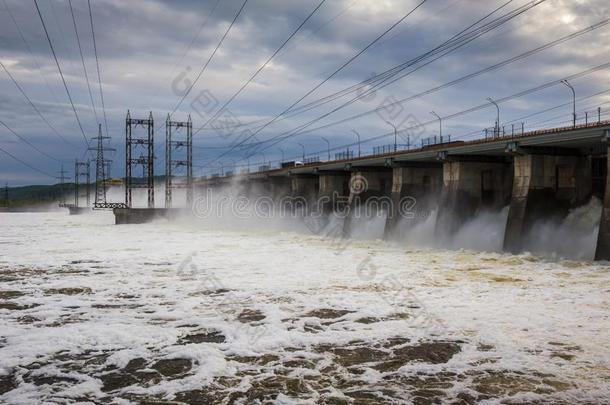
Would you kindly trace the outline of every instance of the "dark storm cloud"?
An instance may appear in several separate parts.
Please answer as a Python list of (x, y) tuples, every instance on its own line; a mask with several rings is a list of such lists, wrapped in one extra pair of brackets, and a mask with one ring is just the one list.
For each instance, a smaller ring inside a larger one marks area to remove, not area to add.
[[(134, 115), (144, 115), (152, 109), (159, 124), (180, 100), (173, 88), (196, 75), (240, 7), (243, 0), (222, 0), (185, 57), (185, 51), (217, 0), (92, 0), (110, 132), (120, 157), (124, 116), (129, 107)], [(411, 0), (328, 0), (301, 31), (230, 107), (242, 123), (273, 116), (299, 98), (420, 2)], [(41, 148), (65, 160), (83, 155), (84, 143), (55, 66), (32, 1), (5, 0), (32, 51), (31, 55), (0, 0), (0, 39), (1, 59), (49, 121), (78, 148), (63, 145), (32, 109), (3, 71), (0, 86), (1, 118)], [(550, 0), (470, 44), (377, 93), (375, 99), (357, 103), (314, 126), (323, 124), (375, 108), (385, 101), (406, 97), (501, 61), (609, 17), (610, 6), (606, 0)], [(607, 26), (575, 40), (464, 83), (404, 104), (403, 116), (411, 114), (422, 123), (431, 120), (430, 109), (444, 116), (483, 103), (486, 97), (502, 97), (610, 61)], [(221, 103), (234, 93), (318, 4), (318, 0), (250, 0), (202, 78), (175, 116), (179, 119), (192, 112), (196, 128), (203, 123), (190, 104), (206, 89)], [(428, 51), (506, 1), (430, 0), (388, 35), (305, 101), (310, 101), (346, 87)], [(95, 136), (97, 127), (84, 77), (67, 0), (38, 0), (87, 136)], [(319, 136), (328, 136), (335, 146), (354, 141), (349, 129), (357, 128), (365, 139), (388, 131), (388, 125), (374, 115), (286, 141), (280, 145), (288, 156), (301, 154), (297, 142), (303, 142), (311, 152), (325, 149)], [(502, 120), (509, 120), (569, 100), (567, 89), (556, 87), (502, 105)], [(99, 118), (101, 113), (86, 0), (73, 0), (74, 9)], [(56, 173), (59, 165), (15, 141), (7, 130), (0, 130), (0, 145), (46, 171)], [(492, 108), (445, 122), (447, 132), (457, 136), (492, 124), (494, 113)], [(41, 177), (1, 155), (0, 176), (11, 182), (43, 181)], [(267, 139), (326, 112), (336, 103), (280, 122), (262, 132), (258, 139)], [(580, 95), (586, 96), (608, 87), (610, 75), (605, 71), (574, 81)], [(217, 147), (232, 142), (206, 129), (196, 137), (196, 144)], [(202, 164), (219, 153), (218, 149), (196, 149), (196, 159)], [(610, 100), (599, 96), (580, 105), (585, 108)], [(265, 152), (267, 160), (279, 158), (280, 152), (276, 146)], [(116, 162), (114, 175), (119, 177), (124, 162)], [(525, 0), (514, 0), (505, 10), (524, 4)], [(240, 160), (244, 153), (234, 152), (226, 158)], [(435, 125), (426, 128), (428, 136), (436, 133)], [(555, 111), (540, 119), (554, 117)], [(158, 135), (159, 149), (164, 139)], [(374, 144), (390, 143), (389, 139)]]

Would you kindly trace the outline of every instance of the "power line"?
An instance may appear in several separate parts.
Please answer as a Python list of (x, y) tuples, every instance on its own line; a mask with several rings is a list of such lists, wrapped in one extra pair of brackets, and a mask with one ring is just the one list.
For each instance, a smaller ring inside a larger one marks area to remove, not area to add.
[(6, 150), (0, 147), (0, 151), (1, 151), (13, 159), (27, 167), (35, 171), (44, 175), (52, 178), (56, 178), (56, 177), (37, 168), (26, 162), (15, 156)]
[[(555, 121), (566, 116), (564, 115), (559, 115), (561, 116), (556, 116), (543, 120), (534, 122), (534, 123), (529, 125), (529, 127), (542, 125), (543, 124), (550, 125), (546, 123), (552, 122), (551, 123), (552, 126), (556, 123), (560, 124), (565, 123), (569, 123), (573, 125), (573, 118), (567, 120), (563, 119), (560, 121)], [(597, 113), (598, 111), (589, 110), (585, 108), (586, 109), (581, 109), (577, 110), (577, 113), (583, 113), (590, 112)], [(610, 112), (606, 111), (602, 113), (600, 111), (600, 117), (605, 116), (610, 114)], [(606, 103), (601, 103), (595, 106), (607, 105), (610, 102), (604, 102)], [(592, 123), (596, 121), (595, 118), (588, 123)], [(582, 117), (581, 120), (582, 122)]]
[[(206, 16), (199, 28), (196, 34), (192, 39), (182, 54), (179, 60), (173, 66), (168, 76), (167, 81), (172, 77), (175, 70), (179, 65), (181, 65), (184, 59), (190, 51), (197, 40), (201, 34), (201, 33), (207, 24), (211, 16), (212, 16), (220, 2), (220, 0), (216, 0), (215, 4), (210, 11)], [(157, 96), (159, 92), (158, 88), (153, 97), (153, 98)]]
[(79, 35), (76, 22), (75, 16), (72, 4), (72, 0), (68, 0), (69, 7), (76, 36), (79, 51), (83, 69), (87, 85), (88, 91), (94, 114), (96, 121), (99, 125), (99, 121), (96, 110), (91, 89), (89, 78), (86, 67), (83, 53)]
[(0, 60), (0, 64), (9, 77), (21, 93), (36, 112), (39, 116), (52, 131), (61, 139), (67, 144), (71, 145), (49, 122), (42, 114), (41, 112), (32, 101), (20, 85), (8, 70), (4, 64)]
[(103, 90), (101, 77), (100, 70), (98, 54), (97, 50), (95, 32), (91, 4), (90, 0), (87, 0), (88, 4), (89, 14), (93, 41), (94, 51), (96, 61), (96, 65), (98, 78), (99, 88), (103, 113), (104, 119), (106, 136), (108, 136), (108, 126), (105, 106)]
[[(338, 19), (356, 5), (360, 0), (354, 0), (347, 6), (338, 13), (318, 26), (314, 29), (308, 32), (308, 34), (301, 38), (294, 41), (293, 40), (291, 45), (285, 47), (278, 55), (283, 54), (293, 49), (308, 38), (317, 33), (327, 26)], [(245, 127), (264, 122), (269, 118), (262, 118), (251, 122), (245, 123), (240, 123), (233, 125), (226, 125), (226, 127), (235, 130), (239, 128)], [(201, 127), (196, 132), (208, 130), (217, 130), (213, 128), (205, 128)], [(218, 138), (225, 138), (225, 136), (218, 136)], [(206, 137), (206, 139), (213, 139), (213, 137)], [(300, 110), (298, 108), (292, 111)], [(290, 114), (285, 115), (290, 117)], [(456, 0), (457, 2), (462, 0)]]
[[(436, 88), (431, 89), (426, 92), (415, 95), (393, 103), (387, 106), (393, 106), (406, 101), (426, 95), (446, 87), (452, 86), (468, 79), (501, 67), (532, 55), (539, 52), (555, 46), (610, 24), (610, 19), (606, 19), (597, 23), (578, 31), (555, 40), (509, 59), (482, 71), (479, 71)], [(389, 83), (384, 84), (381, 88), (385, 87), (390, 84), (405, 76), (403, 76), (393, 80)], [(409, 74), (413, 72), (408, 72)]]
[[(197, 39), (198, 39), (201, 33), (207, 24), (210, 18), (214, 13), (218, 6), (220, 2), (220, 0), (216, 0), (215, 4), (207, 15), (205, 19), (200, 26), (198, 31), (196, 35), (194, 36), (180, 59), (177, 64), (174, 68), (174, 70), (177, 65), (180, 65), (188, 53), (189, 53)], [(173, 69), (172, 72), (173, 74)]]
[(22, 30), (21, 29), (12, 12), (8, 5), (7, 1), (3, 0), (4, 5), (7, 12), (11, 20), (15, 26), (18, 32), (20, 37), (33, 60), (36, 66), (37, 70), (44, 81), (46, 86), (56, 102), (59, 103), (59, 99), (55, 93), (52, 89), (47, 78), (43, 73), (43, 70), (39, 62), (38, 57), (34, 53)]
[(273, 137), (265, 142), (274, 142), (262, 150), (268, 149), (271, 146), (288, 138), (297, 134), (305, 128), (333, 113), (355, 102), (356, 100), (369, 94), (382, 84), (406, 68), (415, 64), (436, 53), (447, 51), (434, 59), (417, 68), (418, 69), (447, 54), (456, 50), (487, 32), (494, 29), (531, 8), (547, 0), (538, 0), (517, 8), (494, 20), (484, 25), (469, 32), (474, 27), (513, 1), (509, 0), (485, 16), (479, 19), (438, 46), (427, 52), (413, 59), (386, 71), (380, 75), (378, 75), (372, 80), (377, 81), (365, 94), (360, 94), (356, 97), (320, 117), (292, 130)]
[[(556, 80), (522, 91), (506, 97), (494, 99), (494, 102), (501, 103), (546, 89), (560, 84), (562, 80), (572, 80), (601, 70), (610, 68), (610, 62), (609, 62), (581, 72)], [(449, 115), (441, 118), (446, 119), (450, 119), (454, 117), (489, 107), (489, 102), (484, 104), (480, 105), (456, 114)]]
[[(364, 88), (370, 87), (360, 97), (364, 97), (379, 89), (384, 82), (396, 76), (397, 74), (427, 57), (445, 50), (450, 49), (447, 53), (451, 51), (450, 46), (459, 45), (460, 42), (465, 42), (469, 38), (464, 34), (474, 27), (514, 1), (515, 0), (508, 0), (490, 12), (450, 38), (431, 50), (417, 57), (404, 62), (370, 78), (354, 85), (293, 110), (293, 114), (289, 114), (290, 117), (313, 109), (348, 94), (361, 91)], [(485, 27), (490, 25), (497, 24), (503, 18), (509, 18), (512, 13), (515, 18), (514, 13), (528, 6), (521, 6), (521, 7), (469, 33), (469, 35), (474, 35)], [(446, 53), (419, 67), (421, 68), (447, 54)], [(481, 31), (475, 38), (483, 34)], [(529, 6), (531, 8), (538, 3)], [(538, 0), (541, 2), (546, 0)]]
[[(536, 0), (515, 9), (496, 19), (491, 21), (469, 33), (466, 32), (513, 1), (514, 0), (510, 0), (505, 3), (461, 32), (457, 34), (445, 43), (424, 55), (425, 57), (440, 53), (441, 55), (400, 75), (397, 74), (416, 64), (414, 63), (407, 63), (402, 65), (397, 73), (385, 78), (376, 84), (374, 88), (357, 97), (356, 100), (360, 98), (365, 97), (372, 92), (386, 87), (417, 71), (452, 52), (466, 45), (475, 39), (497, 28), (547, 0)], [(421, 57), (414, 62), (420, 62), (425, 58)], [(459, 45), (452, 49), (453, 45)]]
[(306, 40), (313, 35), (317, 33), (330, 24), (339, 18), (348, 11), (355, 6), (356, 3), (361, 0), (354, 0), (348, 5), (344, 8), (338, 13), (329, 19), (319, 25), (314, 29), (308, 32), (308, 34), (298, 40), (294, 42), (288, 47), (284, 48), (283, 52), (284, 54), (292, 49), (296, 47), (301, 43)]
[[(359, 142), (354, 142), (330, 148), (331, 151), (340, 151), (355, 146), (365, 144), (391, 136), (393, 136), (394, 132), (390, 132), (363, 139)], [(452, 137), (452, 140), (462, 139), (469, 135), (471, 135), (481, 131), (479, 130), (457, 137)], [(325, 149), (309, 153), (309, 155), (314, 155), (326, 153), (329, 149), (325, 147)], [(202, 169), (209, 169), (217, 166), (203, 165), (195, 165), (193, 166)], [(279, 159), (275, 160), (268, 160), (264, 163), (272, 164), (270, 163), (278, 163), (284, 161), (284, 159)], [(302, 154), (286, 158), (289, 160), (301, 158)], [(560, 123), (572, 123), (572, 119), (558, 122)], [(235, 168), (249, 166), (246, 164), (239, 165), (235, 164)], [(603, 112), (602, 116), (610, 115), (610, 112)], [(559, 117), (554, 117), (545, 121), (541, 121), (541, 123), (558, 118)], [(610, 102), (600, 104), (602, 105), (610, 103)], [(605, 92), (610, 92), (610, 90), (606, 90)], [(367, 157), (366, 155), (362, 157)], [(564, 104), (560, 106), (566, 105)]]
[(175, 113), (182, 104), (186, 98), (190, 93), (196, 84), (200, 79), (210, 63), (221, 46), (245, 7), (248, 1), (249, 0), (245, 0), (237, 12), (229, 26), (223, 35), (213, 51), (210, 55), (206, 62), (205, 62), (196, 78), (191, 84), (182, 97), (176, 106), (170, 114), (169, 113), (170, 117)]
[[(247, 137), (239, 142), (233, 147), (237, 147), (242, 145), (250, 139), (272, 124), (289, 111), (327, 82), (350, 64), (386, 35), (393, 29), (407, 18), (424, 4), (426, 0), (423, 0), (415, 7), (405, 14), (371, 42), (339, 67), (329, 76), (327, 77), (315, 86), (304, 95), (285, 109), (283, 111)], [(228, 152), (228, 151), (214, 159), (212, 163), (225, 156)]]
[[(514, 119), (503, 123), (504, 124), (522, 123), (524, 119), (543, 114), (557, 109), (569, 105), (571, 106), (574, 102), (570, 101), (569, 102), (563, 103), (523, 116)], [(577, 101), (582, 101), (590, 99), (605, 94), (610, 93), (610, 89), (607, 89), (588, 96), (578, 98)], [(531, 128), (534, 126), (554, 120), (563, 116), (555, 116), (551, 118), (540, 121), (532, 122), (534, 123), (528, 122), (528, 127)], [(479, 129), (461, 135), (457, 137), (453, 137), (454, 140), (461, 139), (474, 135), (482, 131)], [(595, 106), (607, 105), (610, 101), (601, 103), (593, 105)], [(586, 107), (585, 109), (577, 110), (581, 113), (587, 111)], [(568, 121), (560, 121), (563, 122), (572, 122), (572, 120)]]
[[(77, 70), (74, 64), (73, 58), (71, 56), (77, 56), (73, 54), (74, 48), (68, 45), (68, 43), (65, 31), (65, 24), (62, 23), (58, 17), (58, 14), (56, 8), (56, 3), (60, 3), (57, 1), (47, 1), (49, 6), (53, 20), (61, 37), (60, 45), (66, 55), (70, 55), (66, 58), (73, 72)], [(61, 51), (58, 46), (58, 49), (60, 55)]]
[[(318, 105), (324, 104), (327, 102), (321, 103), (322, 101), (340, 94), (345, 94), (345, 91), (353, 92), (353, 90), (358, 90), (366, 85), (379, 75), (376, 75), (372, 77), (348, 88), (324, 97), (310, 103), (306, 103), (305, 105), (295, 108), (290, 112), (281, 117), (278, 121), (284, 120), (300, 113), (314, 108)], [(309, 37), (318, 32), (328, 25), (333, 22), (344, 14), (356, 4), (359, 0), (355, 0), (337, 14), (308, 33), (305, 37), (291, 43), (291, 45), (286, 47), (280, 54), (283, 54), (297, 46)], [(226, 127), (235, 130), (243, 127), (255, 125), (265, 121), (269, 118), (264, 118), (246, 123), (240, 123), (233, 125), (227, 125)], [(449, 9), (462, 0), (456, 0), (444, 8), (440, 11), (443, 12)], [(426, 22), (431, 18), (429, 17), (413, 25), (413, 27), (420, 25), (424, 22)], [(380, 41), (383, 43), (399, 35), (398, 33), (390, 38)], [(212, 128), (200, 128), (200, 130), (216, 130)], [(386, 70), (382, 75), (388, 72)], [(211, 137), (207, 137), (207, 139), (211, 139)], [(221, 138), (225, 138), (223, 135)]]
[(232, 95), (215, 114), (206, 121), (193, 135), (195, 135), (211, 122), (220, 116), (230, 103), (241, 94), (241, 93), (274, 58), (302, 28), (311, 18), (325, 2), (327, 0), (322, 0), (309, 14), (301, 23), (280, 46), (258, 69), (240, 88), (237, 92)]
[[(610, 68), (610, 62), (567, 76), (562, 79), (557, 79), (547, 83), (527, 89), (511, 95), (495, 99), (499, 103), (503, 103), (550, 87), (561, 83), (562, 80), (569, 80), (587, 75), (600, 70), (602, 68)], [(486, 103), (473, 107), (442, 117), (443, 120), (448, 120), (480, 110), (488, 108), (490, 104)], [(394, 134), (394, 132), (388, 132), (383, 134), (362, 140), (360, 143), (362, 144), (385, 138)], [(436, 119), (421, 123), (403, 129), (408, 130), (426, 126), (435, 123)], [(543, 110), (525, 117), (541, 114), (571, 103), (573, 102), (568, 102)], [(610, 93), (610, 88), (579, 99), (580, 100), (589, 99), (603, 94)], [(357, 142), (339, 146), (330, 149), (331, 151), (342, 150), (347, 147), (357, 145)], [(458, 137), (452, 137), (452, 140), (460, 139), (481, 131), (477, 130)], [(211, 168), (211, 164), (204, 165), (199, 165), (196, 167), (205, 168)], [(312, 153), (314, 154), (326, 152), (328, 149)], [(520, 118), (509, 122), (509, 123), (523, 119)]]
[(231, 29), (242, 12), (248, 1), (249, 0), (244, 0), (244, 1), (240, 8), (234, 17), (231, 23), (223, 35), (213, 51), (203, 66), (196, 78), (191, 84), (185, 93), (181, 98), (179, 102), (173, 110), (170, 116), (174, 114), (184, 101), (185, 99), (190, 93), (205, 71), (218, 50), (224, 41)]
[(54, 157), (43, 151), (34, 145), (25, 138), (19, 134), (7, 125), (4, 121), (0, 120), (0, 125), (2, 125), (14, 135), (22, 141), (38, 152), (47, 157), (58, 162), (61, 162), (61, 160)]
[[(342, 95), (347, 94), (365, 87), (373, 81), (387, 74), (400, 67), (399, 65), (387, 71), (363, 81), (348, 88), (324, 97), (300, 107), (294, 108), (289, 113), (285, 114), (276, 121), (280, 121), (312, 109), (335, 99), (337, 95)], [(344, 14), (356, 4), (359, 0), (355, 0), (337, 14), (317, 27), (306, 36), (308, 37), (316, 33)], [(231, 127), (234, 131), (244, 127), (249, 127), (267, 121), (269, 118), (262, 118), (246, 123), (240, 123), (233, 125), (226, 125), (226, 127)], [(284, 53), (289, 50), (294, 48), (307, 38), (301, 38), (300, 40), (292, 42), (292, 45), (285, 47), (278, 55)], [(514, 0), (510, 0), (482, 19), (485, 19)], [(456, 0), (448, 6), (444, 7), (441, 11), (444, 11), (452, 7), (461, 0)], [(212, 128), (207, 128), (201, 127), (196, 131), (209, 130), (215, 130)], [(413, 27), (417, 26), (430, 19), (430, 18), (419, 22), (413, 25)], [(260, 127), (251, 127), (250, 130), (256, 129)], [(217, 136), (224, 139), (227, 136)], [(213, 137), (206, 137), (207, 140)], [(398, 33), (393, 36), (396, 37)]]
[[(264, 142), (276, 141), (264, 148), (264, 150), (290, 137), (312, 132), (320, 129), (330, 127), (372, 114), (377, 113), (384, 110), (403, 103), (460, 83), (464, 81), (504, 66), (559, 44), (567, 41), (601, 27), (609, 23), (608, 19), (592, 26), (566, 36), (529, 51), (508, 59), (504, 61), (450, 82), (411, 96), (353, 116), (305, 131), (306, 128), (351, 104), (360, 98), (367, 95), (360, 95), (324, 114), (290, 131), (285, 132), (270, 139)], [(421, 66), (409, 72), (409, 74), (422, 67)], [(606, 66), (596, 67), (597, 71)]]
[(83, 138), (88, 150), (89, 145), (88, 140), (86, 136), (74, 104), (69, 90), (62, 71), (50, 37), (37, 1), (38, 0), (34, 0), (35, 6), (44, 30), (47, 40), (52, 52), (53, 56), (64, 86), (77, 122), (81, 132)]
[[(345, 95), (360, 91), (364, 88), (375, 85), (376, 86), (399, 73), (401, 71), (432, 53), (441, 49), (462, 34), (486, 19), (508, 5), (515, 0), (508, 0), (483, 17), (478, 20), (443, 43), (430, 51), (420, 56), (393, 67), (379, 74), (377, 74), (361, 82), (339, 91), (304, 105), (291, 111), (291, 114), (286, 114), (285, 118), (294, 116), (312, 109), (337, 99)], [(455, 3), (446, 8), (452, 7)]]
[[(509, 124), (523, 120), (538, 115), (555, 110), (559, 108), (564, 107), (570, 105), (571, 107), (574, 102), (570, 101), (568, 102), (562, 103), (558, 105), (533, 113), (505, 122)], [(598, 92), (591, 95), (590, 96), (580, 97), (575, 100), (582, 101), (587, 100), (591, 98), (610, 93), (610, 90), (605, 90)], [(604, 105), (610, 102), (604, 102), (599, 105)], [(566, 79), (569, 80), (571, 79)]]

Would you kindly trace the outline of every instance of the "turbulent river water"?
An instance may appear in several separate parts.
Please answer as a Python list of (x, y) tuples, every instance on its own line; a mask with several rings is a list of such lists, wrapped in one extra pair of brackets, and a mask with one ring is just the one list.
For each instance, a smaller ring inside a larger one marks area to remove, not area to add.
[[(296, 232), (290, 224), (279, 229), (248, 226), (221, 230), (219, 224), (182, 222), (116, 226), (110, 213), (76, 216), (58, 213), (0, 214), (0, 403), (9, 403), (273, 403), (284, 404), (475, 403), (608, 403), (610, 399), (609, 309), (610, 271), (609, 264), (535, 256), (417, 247), (411, 243), (390, 244), (377, 240), (342, 240)], [(562, 242), (568, 248), (576, 243)]]

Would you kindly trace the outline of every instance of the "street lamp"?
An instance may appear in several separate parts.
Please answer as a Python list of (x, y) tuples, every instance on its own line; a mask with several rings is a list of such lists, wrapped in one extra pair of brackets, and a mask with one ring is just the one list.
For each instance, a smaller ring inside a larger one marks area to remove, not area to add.
[(285, 156), (284, 151), (282, 148), (277, 148), (281, 151), (282, 161), (283, 162), (285, 161), (285, 157), (283, 156)]
[(439, 142), (443, 143), (442, 142), (442, 118), (435, 112), (433, 111), (429, 112), (439, 120)]
[(573, 96), (573, 126), (576, 127), (576, 117), (577, 119), (576, 110), (576, 95), (574, 87), (565, 79), (560, 81), (562, 83), (571, 89)]
[(356, 134), (358, 141), (358, 157), (361, 157), (361, 146), (360, 135), (356, 130), (352, 129), (351, 131), (355, 134)]
[(297, 144), (301, 146), (303, 155), (302, 156), (302, 163), (305, 163), (305, 146), (301, 143), (299, 143)]
[(397, 133), (398, 131), (396, 126), (392, 123), (391, 122), (384, 119), (385, 122), (390, 125), (394, 128), (394, 150), (396, 153), (397, 149)]
[(497, 115), (496, 124), (494, 130), (495, 135), (498, 136), (499, 136), (500, 132), (499, 128), (500, 120), (500, 112), (499, 105), (490, 97), (488, 97), (487, 100), (495, 106), (497, 110)]
[(330, 155), (330, 143), (327, 138), (323, 137), (321, 137), (327, 144), (328, 157), (328, 161), (330, 161), (331, 160)]
[(265, 166), (266, 162), (266, 156), (264, 152), (258, 152), (262, 155), (263, 159), (263, 163), (262, 166)]

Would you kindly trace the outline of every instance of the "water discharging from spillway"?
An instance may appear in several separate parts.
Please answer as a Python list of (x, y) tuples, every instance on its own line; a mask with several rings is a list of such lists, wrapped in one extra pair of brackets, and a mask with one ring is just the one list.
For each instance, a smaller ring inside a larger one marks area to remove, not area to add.
[[(610, 275), (607, 264), (560, 258), (570, 251), (591, 253), (580, 248), (593, 237), (599, 202), (572, 211), (562, 224), (536, 224), (540, 246), (549, 256), (500, 254), (507, 209), (484, 213), (463, 225), (451, 242), (453, 250), (434, 247), (434, 214), (419, 223), (393, 244), (378, 240), (384, 216), (351, 222), (352, 231), (368, 238), (348, 239), (331, 237), (296, 219), (206, 217), (196, 220), (115, 226), (110, 212), (70, 217), (66, 213), (0, 214), (0, 399), (1, 403), (167, 401), (182, 403), (500, 403), (603, 403), (610, 399), (608, 341), (610, 322), (607, 300)], [(339, 220), (324, 224), (326, 228), (341, 225)]]

